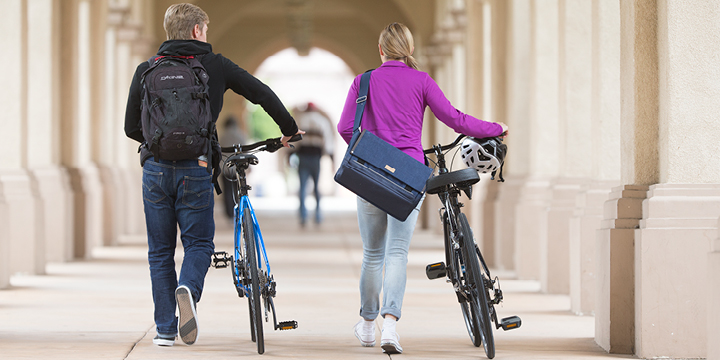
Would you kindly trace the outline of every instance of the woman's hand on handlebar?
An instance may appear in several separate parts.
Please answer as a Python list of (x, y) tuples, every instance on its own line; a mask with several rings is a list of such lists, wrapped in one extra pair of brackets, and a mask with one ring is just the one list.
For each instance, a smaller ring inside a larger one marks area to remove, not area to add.
[[(283, 136), (281, 139), (281, 141), (284, 147), (290, 147), (290, 145), (288, 143), (288, 141), (293, 137), (291, 136)], [(305, 134), (305, 131), (301, 130), (298, 130), (298, 131), (295, 135), (301, 134), (299, 135)]]
[(505, 123), (501, 122), (497, 122), (502, 128), (503, 132), (498, 136), (502, 139), (504, 139), (508, 134), (508, 127)]

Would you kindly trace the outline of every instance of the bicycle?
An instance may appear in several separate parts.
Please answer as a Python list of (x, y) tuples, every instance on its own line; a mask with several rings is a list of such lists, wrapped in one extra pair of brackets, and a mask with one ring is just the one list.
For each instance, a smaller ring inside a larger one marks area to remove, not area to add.
[(464, 206), (458, 199), (462, 191), (471, 200), (472, 186), (480, 180), (476, 169), (470, 168), (450, 172), (446, 166), (445, 155), (458, 145), (465, 135), (459, 135), (454, 142), (448, 145), (436, 145), (429, 149), (424, 150), (424, 154), (435, 154), (438, 174), (427, 180), (426, 190), (427, 194), (437, 194), (443, 206), (438, 210), (443, 225), (445, 261), (427, 265), (426, 274), (429, 279), (446, 278), (453, 286), (462, 311), (468, 333), (474, 346), (478, 347), (482, 344), (488, 359), (495, 357), (495, 347), (491, 321), (495, 324), (496, 329), (501, 328), (505, 331), (521, 327), (521, 319), (517, 316), (507, 317), (498, 322), (495, 306), (503, 300), (498, 277), (493, 279), (474, 238), (466, 216), (460, 210)]
[[(259, 225), (252, 206), (248, 197), (248, 193), (252, 188), (247, 184), (246, 171), (250, 166), (259, 164), (259, 160), (254, 154), (261, 151), (275, 152), (283, 147), (280, 138), (274, 138), (247, 145), (236, 145), (221, 148), (223, 153), (231, 153), (223, 162), (223, 175), (238, 185), (224, 191), (233, 191), (235, 203), (234, 212), (234, 254), (230, 255), (224, 251), (214, 252), (212, 266), (219, 269), (232, 266), (233, 281), (239, 297), (247, 297), (250, 317), (251, 340), (257, 344), (258, 354), (264, 354), (263, 314), (265, 322), (268, 322), (268, 313), (272, 313), (274, 330), (290, 330), (298, 327), (296, 320), (284, 321), (278, 323), (273, 299), (276, 295), (276, 284), (273, 277)], [(294, 142), (302, 139), (302, 135), (295, 135), (288, 142)]]

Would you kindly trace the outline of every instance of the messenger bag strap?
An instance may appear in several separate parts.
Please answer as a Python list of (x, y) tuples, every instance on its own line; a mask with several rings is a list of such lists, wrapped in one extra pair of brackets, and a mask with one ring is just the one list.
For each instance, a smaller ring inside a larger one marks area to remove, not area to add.
[(359, 131), (360, 125), (367, 100), (367, 96), (369, 87), (369, 82), (372, 70), (372, 69), (367, 71), (362, 75), (360, 85), (358, 97), (356, 100), (357, 105), (356, 110), (355, 118), (354, 122), (353, 133)]

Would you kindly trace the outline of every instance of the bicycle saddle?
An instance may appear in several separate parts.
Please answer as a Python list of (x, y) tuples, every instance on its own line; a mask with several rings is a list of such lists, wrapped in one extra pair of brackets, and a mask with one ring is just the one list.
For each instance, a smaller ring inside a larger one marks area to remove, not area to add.
[(461, 188), (465, 188), (477, 183), (480, 179), (477, 171), (473, 167), (437, 175), (428, 179), (426, 183), (426, 192), (429, 194), (436, 194), (442, 191), (447, 185), (455, 184)]
[(238, 153), (230, 156), (226, 161), (229, 162), (236, 164), (245, 164), (254, 165), (258, 164), (259, 160), (258, 159), (255, 155), (251, 154), (249, 154)]

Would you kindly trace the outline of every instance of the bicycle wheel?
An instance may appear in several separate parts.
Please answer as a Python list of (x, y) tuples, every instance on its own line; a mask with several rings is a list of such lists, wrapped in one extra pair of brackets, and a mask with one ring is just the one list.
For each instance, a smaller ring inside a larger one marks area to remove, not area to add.
[(489, 309), (487, 289), (485, 285), (485, 280), (481, 273), (479, 260), (469, 224), (465, 215), (461, 213), (458, 217), (460, 229), (463, 237), (462, 247), (462, 251), (465, 262), (470, 294), (470, 300), (476, 302), (477, 309), (476, 318), (479, 322), (479, 331), (486, 355), (490, 359), (494, 358), (495, 352), (494, 340), (491, 321), (491, 314)]
[(246, 249), (247, 264), (249, 271), (251, 289), (248, 297), (252, 338), (256, 342), (258, 353), (263, 355), (264, 351), (264, 339), (262, 317), (262, 305), (260, 299), (260, 283), (255, 242), (255, 234), (250, 212), (246, 211), (243, 215), (243, 226), (244, 238)]
[(477, 308), (473, 302), (468, 302), (463, 290), (467, 288), (467, 278), (465, 275), (464, 266), (461, 253), (459, 249), (455, 249), (451, 240), (451, 236), (448, 223), (448, 218), (446, 213), (443, 220), (443, 224), (445, 240), (445, 253), (448, 274), (457, 292), (456, 294), (461, 308), (467, 331), (474, 346), (480, 346), (481, 340), (479, 333), (479, 322), (476, 317), (477, 311), (472, 311)]

